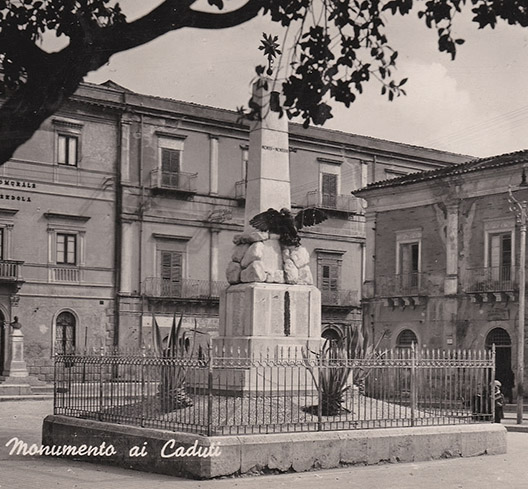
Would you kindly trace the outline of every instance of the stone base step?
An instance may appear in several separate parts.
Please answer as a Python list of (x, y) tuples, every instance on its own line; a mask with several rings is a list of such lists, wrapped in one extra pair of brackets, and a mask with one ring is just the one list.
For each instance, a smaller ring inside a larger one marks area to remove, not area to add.
[(44, 394), (36, 395), (30, 394), (32, 395), (0, 395), (0, 403), (5, 402), (30, 401), (48, 401), (53, 400), (53, 395)]
[(54, 389), (54, 388), (53, 384), (45, 384), (47, 385), (31, 386), (31, 390), (33, 394), (38, 395), (53, 395)]
[(46, 386), (49, 385), (45, 382), (40, 380), (36, 377), (32, 376), (20, 377), (9, 377), (4, 375), (0, 377), (0, 385), (9, 384), (28, 384), (32, 386)]
[(11, 383), (7, 384), (0, 384), (0, 396), (15, 395), (30, 395), (32, 392), (30, 384), (18, 384)]

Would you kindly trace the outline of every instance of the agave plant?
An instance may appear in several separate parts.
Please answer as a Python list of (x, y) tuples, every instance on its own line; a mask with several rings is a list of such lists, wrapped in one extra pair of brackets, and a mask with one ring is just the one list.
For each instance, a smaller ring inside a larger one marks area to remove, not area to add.
[(321, 349), (316, 355), (318, 359), (317, 366), (308, 361), (308, 354), (304, 351), (305, 363), (312, 377), (321, 399), (321, 412), (323, 416), (334, 416), (348, 409), (343, 405), (346, 393), (354, 384), (362, 391), (365, 380), (369, 373), (367, 369), (354, 365), (350, 360), (360, 358), (367, 359), (375, 355), (375, 350), (385, 335), (381, 335), (375, 347), (370, 344), (361, 324), (350, 326), (344, 337), (338, 340), (326, 339)]
[(153, 317), (154, 337), (154, 345), (156, 353), (161, 357), (161, 379), (160, 383), (159, 394), (161, 401), (161, 407), (163, 412), (168, 412), (193, 405), (192, 399), (186, 394), (186, 386), (187, 372), (191, 364), (190, 360), (193, 358), (194, 353), (195, 339), (197, 332), (197, 323), (195, 318), (194, 324), (194, 328), (190, 336), (187, 331), (182, 330), (183, 313), (176, 325), (176, 316), (174, 315), (170, 334), (166, 345), (162, 344), (159, 328), (155, 319)]

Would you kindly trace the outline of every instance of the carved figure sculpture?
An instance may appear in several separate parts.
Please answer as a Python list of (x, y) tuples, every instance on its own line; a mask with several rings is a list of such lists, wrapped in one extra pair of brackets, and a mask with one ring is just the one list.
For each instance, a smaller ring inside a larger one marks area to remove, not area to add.
[(320, 209), (316, 208), (309, 208), (301, 210), (294, 217), (289, 209), (284, 208), (278, 211), (270, 207), (267, 211), (258, 214), (249, 221), (251, 225), (260, 231), (269, 232), (280, 236), (279, 240), (282, 245), (300, 247), (300, 239), (298, 231), (304, 227), (316, 225), (326, 220), (328, 217), (326, 213)]

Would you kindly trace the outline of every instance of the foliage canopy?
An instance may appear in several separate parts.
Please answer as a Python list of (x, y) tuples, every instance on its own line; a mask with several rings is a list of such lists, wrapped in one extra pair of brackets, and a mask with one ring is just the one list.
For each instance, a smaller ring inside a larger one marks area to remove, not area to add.
[[(405, 79), (397, 80), (394, 74), (398, 54), (391, 46), (384, 29), (392, 14), (404, 16), (415, 11), (429, 28), (436, 30), (439, 50), (455, 58), (457, 47), (465, 41), (453, 37), (452, 31), (454, 18), (465, 9), (471, 9), (473, 21), (481, 28), (494, 27), (500, 20), (526, 27), (528, 23), (528, 8), (524, 0), (300, 0), (248, 0), (236, 9), (225, 8), (223, 0), (208, 0), (209, 9), (196, 9), (196, 0), (165, 0), (143, 17), (129, 22), (119, 4), (112, 0), (12, 0), (0, 0), (0, 68), (3, 73), (0, 90), (5, 101), (0, 108), (0, 164), (8, 160), (17, 148), (31, 137), (45, 119), (55, 113), (76, 90), (86, 74), (101, 67), (115, 54), (146, 43), (168, 32), (187, 27), (202, 29), (221, 29), (240, 25), (259, 15), (265, 15), (294, 35), (293, 48), (286, 61), (288, 72), (282, 86), (284, 110), (288, 117), (301, 117), (305, 125), (312, 123), (321, 125), (332, 116), (331, 101), (341, 102), (348, 107), (361, 94), (366, 83), (376, 79), (381, 85), (381, 92), (391, 100), (404, 92)], [(40, 40), (50, 32), (67, 38), (68, 44), (59, 51), (50, 53), (42, 49)], [(268, 36), (261, 47), (268, 60), (268, 72), (279, 50), (277, 39)], [(267, 68), (258, 66), (256, 74), (262, 74)]]

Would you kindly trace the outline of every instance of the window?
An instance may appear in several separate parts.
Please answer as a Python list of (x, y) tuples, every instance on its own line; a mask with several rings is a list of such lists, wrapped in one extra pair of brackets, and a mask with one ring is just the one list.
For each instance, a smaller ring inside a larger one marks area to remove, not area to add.
[(161, 295), (167, 297), (181, 297), (182, 293), (183, 261), (183, 253), (179, 251), (160, 251), (160, 263), (161, 291)]
[(342, 256), (344, 252), (340, 251), (320, 250), (316, 250), (318, 254), (317, 257), (317, 277), (318, 287), (321, 292), (322, 300), (323, 304), (330, 305), (339, 305), (339, 292), (341, 288), (341, 274)]
[(489, 332), (487, 336), (485, 341), (485, 345), (486, 349), (491, 349), (494, 344), (497, 347), (510, 347), (512, 345), (510, 336), (507, 331), (502, 328), (495, 328)]
[(75, 234), (71, 234), (57, 233), (56, 242), (56, 260), (57, 264), (77, 265), (77, 237)]
[(404, 286), (414, 286), (418, 285), (419, 261), (419, 242), (414, 242), (412, 243), (401, 243), (399, 248), (400, 254), (400, 268), (399, 272)]
[(421, 229), (414, 229), (410, 230), (405, 230), (396, 232), (396, 274), (398, 283), (396, 283), (402, 293), (412, 293), (415, 288), (420, 287), (421, 259), (421, 239), (422, 233)]
[(55, 333), (55, 353), (62, 354), (70, 354), (75, 352), (76, 340), (76, 318), (70, 311), (64, 311), (57, 315)]
[(324, 158), (317, 158), (319, 165), (319, 181), (320, 205), (325, 208), (336, 209), (338, 204), (338, 196), (340, 193), (340, 189), (341, 161)]
[(488, 248), (489, 252), (488, 263), (492, 280), (507, 281), (511, 279), (512, 259), (512, 237), (511, 232), (506, 232), (504, 233), (492, 233), (488, 234), (489, 241)]
[(323, 207), (336, 208), (337, 203), (338, 185), (338, 175), (334, 174), (326, 173), (322, 173), (321, 178), (322, 200)]
[(339, 287), (339, 266), (337, 262), (336, 263), (326, 264), (321, 264), (321, 290), (330, 291), (337, 291)]
[(241, 162), (242, 180), (246, 181), (247, 183), (248, 173), (249, 150), (248, 146), (241, 146)]
[(176, 173), (181, 171), (181, 151), (172, 149), (162, 148), (162, 171), (165, 172)]
[(396, 348), (411, 348), (413, 344), (417, 344), (418, 343), (416, 335), (413, 331), (409, 329), (405, 329), (398, 335), (396, 343)]
[(70, 166), (78, 166), (78, 136), (69, 134), (58, 134), (58, 147), (57, 160), (58, 164)]
[(56, 156), (55, 158), (58, 165), (69, 167), (78, 167), (81, 156), (81, 137), (83, 126), (81, 122), (69, 119), (57, 118), (53, 120), (53, 124), (55, 127), (55, 138)]

